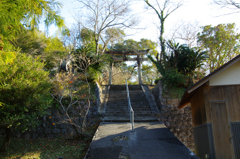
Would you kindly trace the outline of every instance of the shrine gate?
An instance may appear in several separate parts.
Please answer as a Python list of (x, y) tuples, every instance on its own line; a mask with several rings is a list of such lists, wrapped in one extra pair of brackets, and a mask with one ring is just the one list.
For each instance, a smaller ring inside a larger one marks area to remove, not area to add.
[[(138, 77), (139, 85), (143, 84), (142, 81), (142, 76), (141, 65), (142, 61), (148, 61), (148, 58), (144, 58), (141, 56), (148, 54), (149, 50), (149, 49), (147, 50), (131, 51), (107, 51), (104, 53), (111, 55), (112, 55), (112, 60), (115, 61), (137, 61), (138, 69)], [(109, 78), (109, 85), (113, 84), (112, 83), (112, 72), (113, 62), (110, 63)], [(127, 58), (127, 55), (137, 55), (137, 58)], [(118, 55), (117, 56), (121, 55), (123, 56), (122, 58), (114, 57), (114, 55)]]

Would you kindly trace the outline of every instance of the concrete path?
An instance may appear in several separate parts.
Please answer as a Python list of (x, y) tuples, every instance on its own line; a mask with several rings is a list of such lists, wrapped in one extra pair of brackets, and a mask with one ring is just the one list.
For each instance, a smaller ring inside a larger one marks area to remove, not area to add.
[(159, 122), (147, 122), (135, 123), (134, 128), (134, 132), (131, 131), (131, 127), (130, 123), (104, 122), (102, 122), (99, 127), (94, 137), (88, 152), (85, 158), (88, 159), (192, 159), (197, 158), (195, 155), (193, 156), (188, 148), (187, 148), (167, 129), (163, 123)]

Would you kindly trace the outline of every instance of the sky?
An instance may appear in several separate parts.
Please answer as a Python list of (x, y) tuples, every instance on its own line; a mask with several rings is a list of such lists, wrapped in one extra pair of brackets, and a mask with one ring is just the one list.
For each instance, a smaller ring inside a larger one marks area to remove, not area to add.
[[(179, 25), (180, 27), (184, 23), (192, 23), (196, 24), (200, 26), (210, 25), (215, 26), (221, 23), (236, 23), (236, 28), (240, 27), (240, 22), (238, 22), (238, 18), (239, 14), (224, 15), (231, 11), (228, 9), (220, 9), (220, 7), (212, 4), (212, 0), (185, 0), (183, 6), (182, 6), (174, 12), (166, 19), (165, 24), (165, 37), (170, 38), (173, 32), (177, 30)], [(158, 42), (159, 32), (157, 25), (160, 26), (159, 20), (156, 14), (151, 10), (147, 10), (146, 7), (147, 6), (143, 0), (139, 0), (134, 3), (134, 7), (132, 7), (134, 13), (139, 17), (141, 21), (137, 27), (143, 29), (131, 30), (125, 30), (126, 35), (125, 39), (133, 39), (138, 41), (142, 38), (146, 38), (156, 42)], [(75, 0), (58, 0), (62, 3), (61, 14), (64, 18), (67, 26), (71, 27), (73, 23), (75, 23), (74, 15), (82, 10), (79, 9), (79, 3)], [(50, 29), (50, 35), (54, 35), (56, 28), (52, 26)], [(39, 28), (43, 30), (43, 27)], [(180, 1), (176, 0), (174, 1)]]

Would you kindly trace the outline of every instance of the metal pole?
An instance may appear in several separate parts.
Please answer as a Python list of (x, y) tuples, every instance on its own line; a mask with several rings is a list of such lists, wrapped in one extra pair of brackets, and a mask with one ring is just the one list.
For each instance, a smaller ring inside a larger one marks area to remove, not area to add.
[(141, 66), (141, 62), (140, 55), (137, 55), (137, 59), (138, 69), (138, 73), (139, 85), (143, 84), (142, 83), (142, 79)]
[(109, 85), (113, 84), (112, 83), (112, 73), (113, 63), (111, 61), (110, 65), (109, 74)]
[(126, 81), (126, 87), (127, 95), (128, 105), (129, 111), (130, 115), (129, 113), (130, 117), (129, 115), (130, 119), (130, 122), (132, 126), (132, 132), (134, 129), (134, 112), (131, 106), (130, 98), (129, 94), (129, 90), (127, 82), (127, 78)]

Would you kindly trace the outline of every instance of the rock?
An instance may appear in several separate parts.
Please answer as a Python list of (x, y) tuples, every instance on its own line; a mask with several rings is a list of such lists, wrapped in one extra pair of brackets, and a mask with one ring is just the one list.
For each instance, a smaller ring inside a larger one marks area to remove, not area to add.
[(192, 122), (191, 107), (188, 106), (183, 109), (178, 109), (177, 105), (178, 105), (179, 100), (173, 100), (169, 99), (167, 100), (165, 99), (161, 99), (162, 102), (169, 103), (169, 105), (162, 105), (160, 110), (161, 110), (159, 117), (158, 117), (160, 121), (163, 121), (166, 127), (168, 127), (173, 134), (189, 148), (189, 149), (193, 151), (194, 149), (193, 133)]
[(169, 122), (165, 122), (165, 126), (169, 128), (170, 127), (170, 123)]
[(60, 129), (56, 128), (55, 128), (50, 131), (54, 134), (56, 134), (60, 133)]
[(61, 129), (61, 134), (65, 134), (64, 135), (67, 133), (66, 129)]

